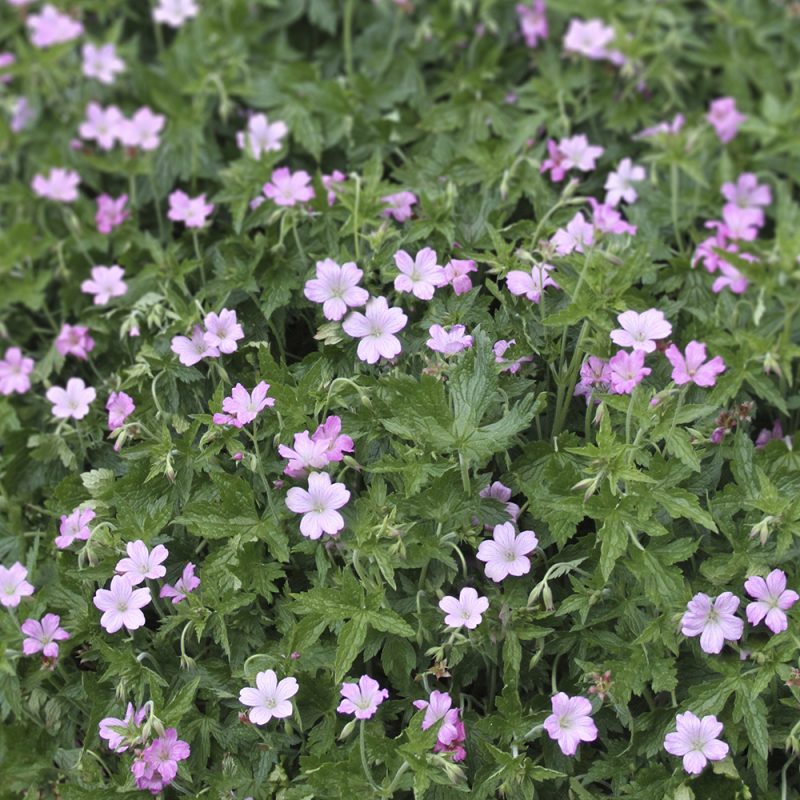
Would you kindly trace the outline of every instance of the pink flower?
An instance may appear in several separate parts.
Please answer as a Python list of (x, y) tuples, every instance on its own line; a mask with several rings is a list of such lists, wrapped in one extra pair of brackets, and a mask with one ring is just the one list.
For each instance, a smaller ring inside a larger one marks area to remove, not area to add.
[(723, 217), (724, 235), (732, 240), (753, 241), (757, 238), (760, 228), (764, 223), (764, 212), (759, 208), (743, 208), (727, 203), (723, 210)]
[[(733, 294), (743, 294), (749, 285), (749, 280), (737, 269), (725, 261), (720, 261), (719, 268), (721, 275), (717, 277), (712, 285), (712, 291), (719, 294), (723, 289), (728, 288)], [(742, 259), (748, 254), (741, 254)]]
[(607, 47), (615, 39), (615, 33), (613, 28), (604, 24), (600, 19), (593, 19), (586, 21), (574, 18), (570, 22), (563, 43), (565, 52), (583, 55), (592, 60), (600, 60), (608, 58), (609, 54)]
[(723, 144), (727, 143), (735, 137), (739, 127), (746, 117), (737, 110), (735, 98), (725, 97), (712, 100), (706, 119), (715, 129), (717, 136)]
[(30, 35), (32, 44), (38, 48), (46, 48), (73, 40), (83, 33), (83, 25), (67, 15), (61, 13), (50, 4), (45, 4), (39, 14), (32, 14), (26, 18), (26, 22)]
[(580, 380), (575, 389), (574, 396), (582, 396), (586, 398), (587, 406), (590, 402), (594, 391), (608, 392), (611, 384), (611, 370), (608, 362), (596, 356), (592, 356), (581, 366), (580, 375)]
[(651, 308), (641, 313), (633, 311), (626, 311), (617, 316), (621, 328), (610, 331), (610, 339), (620, 347), (629, 347), (635, 351), (652, 352), (656, 349), (655, 340), (666, 338), (672, 333), (672, 327), (660, 310)]
[(594, 226), (586, 221), (582, 212), (577, 212), (565, 228), (559, 228), (550, 240), (555, 247), (557, 254), (563, 256), (575, 252), (584, 253), (584, 246), (591, 246), (594, 241)]
[(78, 199), (78, 187), (80, 178), (77, 172), (60, 168), (54, 168), (49, 171), (47, 178), (39, 174), (34, 176), (31, 186), (33, 190), (38, 196), (61, 202), (70, 203)]
[(591, 717), (592, 707), (589, 700), (581, 696), (570, 697), (565, 692), (560, 692), (551, 698), (552, 714), (546, 718), (543, 724), (546, 731), (551, 739), (557, 742), (563, 754), (569, 756), (575, 755), (580, 742), (590, 742), (596, 740), (598, 733), (596, 726)]
[(692, 637), (700, 635), (700, 647), (706, 653), (717, 654), (721, 652), (725, 640), (736, 641), (742, 637), (744, 623), (734, 615), (741, 601), (730, 592), (724, 592), (714, 600), (704, 593), (697, 593), (689, 602), (681, 621), (681, 631), (685, 636)]
[(11, 113), (10, 128), (12, 132), (17, 133), (25, 129), (34, 118), (35, 114), (27, 98), (23, 97), (19, 97), (11, 103)]
[(10, 568), (0, 565), (0, 604), (6, 607), (18, 607), (22, 597), (33, 595), (34, 587), (27, 582), (28, 570), (20, 563), (16, 561)]
[(543, 161), (540, 167), (540, 175), (550, 171), (550, 177), (553, 182), (559, 182), (564, 179), (566, 172), (566, 168), (564, 165), (565, 156), (560, 149), (558, 144), (552, 139), (548, 139), (546, 145), (548, 153), (548, 158)]
[(261, 380), (250, 393), (240, 382), (233, 388), (230, 396), (223, 399), (222, 410), (235, 419), (238, 428), (253, 421), (264, 408), (274, 406), (275, 399), (267, 396), (269, 384)]
[(544, 0), (531, 0), (530, 5), (516, 4), (516, 10), (520, 31), (528, 48), (533, 48), (537, 46), (539, 39), (547, 39), (549, 31), (546, 13), (546, 6)]
[(466, 334), (466, 328), (462, 325), (452, 325), (449, 331), (444, 328), (441, 325), (435, 324), (429, 328), (429, 333), (431, 338), (427, 340), (426, 345), (432, 350), (447, 355), (458, 353), (465, 349), (471, 348), (473, 343), (473, 337)]
[(627, 203), (634, 203), (638, 196), (633, 184), (645, 180), (646, 173), (644, 168), (633, 163), (630, 158), (624, 158), (619, 164), (616, 170), (608, 175), (604, 187), (607, 191), (605, 203), (611, 206), (617, 206), (622, 199)]
[[(758, 435), (755, 444), (756, 449), (761, 449), (766, 446), (768, 442), (775, 440), (779, 440), (784, 438), (784, 434), (780, 419), (776, 419), (771, 430), (767, 428), (761, 430)], [(790, 436), (786, 438), (790, 441)]]
[(117, 74), (125, 71), (125, 63), (117, 56), (115, 45), (111, 43), (99, 47), (87, 42), (82, 49), (82, 69), (83, 75), (89, 78), (94, 78), (104, 84), (109, 85), (113, 84)]
[(166, 573), (166, 569), (162, 564), (169, 555), (167, 548), (163, 544), (156, 545), (150, 552), (142, 539), (127, 543), (126, 548), (128, 557), (120, 559), (114, 569), (117, 573), (127, 578), (132, 585), (137, 585), (148, 579), (157, 579), (163, 577)]
[(262, 113), (252, 115), (248, 122), (247, 130), (238, 133), (236, 138), (239, 148), (247, 151), (256, 159), (260, 159), (262, 153), (276, 152), (281, 149), (283, 139), (288, 132), (288, 128), (284, 122), (280, 121), (270, 123), (266, 115)]
[(389, 206), (382, 211), (382, 216), (392, 218), (396, 221), (401, 223), (411, 218), (413, 214), (412, 206), (417, 205), (418, 199), (415, 194), (409, 191), (402, 191), (397, 193), (392, 194), (381, 197), (381, 201)]
[(360, 339), (357, 351), (358, 357), (370, 364), (376, 363), (381, 357), (389, 359), (398, 355), (402, 349), (399, 339), (394, 335), (405, 327), (407, 318), (400, 308), (388, 307), (387, 299), (381, 296), (368, 300), (364, 313), (354, 312), (342, 323), (343, 330), (351, 337)]
[(109, 413), (108, 420), (108, 428), (112, 431), (122, 427), (127, 418), (135, 409), (135, 405), (132, 398), (124, 392), (112, 392), (109, 396), (106, 405), (106, 409)]
[(331, 415), (326, 418), (325, 422), (318, 426), (311, 438), (316, 442), (324, 442), (327, 448), (327, 457), (330, 462), (341, 462), (345, 454), (353, 451), (354, 444), (352, 438), (349, 436), (341, 434), (341, 430), (342, 426), (340, 417), (335, 415)]
[(437, 254), (433, 249), (426, 247), (419, 251), (414, 260), (405, 250), (400, 250), (395, 253), (394, 260), (401, 274), (394, 279), (394, 287), (399, 292), (412, 292), (417, 299), (430, 300), (433, 296), (435, 289), (445, 284), (446, 280), (444, 270), (437, 262)]
[(30, 375), (34, 368), (34, 359), (23, 357), (21, 349), (17, 347), (10, 347), (5, 352), (3, 359), (0, 359), (0, 395), (8, 396), (14, 393), (22, 394), (28, 391), (31, 386)]
[(678, 113), (671, 122), (662, 122), (650, 127), (644, 129), (632, 138), (636, 139), (650, 138), (661, 135), (676, 135), (680, 132), (685, 122), (685, 115)]
[(158, 5), (153, 10), (153, 18), (156, 22), (165, 24), (175, 28), (181, 27), (188, 20), (198, 15), (199, 9), (195, 0), (158, 0)]
[(323, 313), (326, 319), (336, 321), (343, 318), (349, 307), (361, 307), (369, 300), (369, 293), (358, 285), (364, 273), (352, 261), (340, 265), (331, 259), (325, 259), (316, 263), (316, 278), (308, 280), (305, 285), (304, 294), (310, 301), (323, 304)]
[(115, 199), (107, 194), (101, 194), (97, 199), (97, 211), (95, 217), (95, 221), (98, 232), (106, 235), (111, 233), (115, 227), (119, 226), (129, 217), (129, 213), (125, 208), (128, 199), (128, 195), (124, 194)]
[(300, 529), (302, 535), (313, 540), (319, 539), (323, 534), (336, 535), (344, 526), (344, 521), (337, 509), (343, 507), (350, 500), (350, 493), (342, 483), (331, 483), (331, 478), (327, 473), (313, 472), (308, 475), (308, 491), (297, 486), (288, 490), (285, 504), (293, 512), (302, 514)]
[(596, 231), (604, 233), (615, 234), (627, 234), (632, 236), (636, 234), (638, 228), (624, 220), (620, 211), (607, 204), (600, 204), (594, 197), (589, 197), (588, 201), (592, 209), (592, 224)]
[(176, 190), (169, 195), (169, 201), (170, 207), (167, 215), (170, 220), (184, 223), (187, 228), (201, 228), (206, 224), (208, 216), (213, 212), (215, 205), (206, 202), (205, 194), (192, 198), (180, 190)]
[(559, 285), (549, 276), (549, 272), (555, 269), (552, 265), (545, 263), (531, 267), (530, 272), (519, 270), (511, 270), (506, 277), (507, 288), (513, 295), (522, 296), (534, 303), (539, 303), (544, 289), (549, 286), (559, 289)]
[(79, 127), (79, 133), (82, 138), (89, 141), (96, 141), (99, 147), (104, 150), (109, 150), (113, 148), (120, 134), (120, 126), (124, 119), (120, 109), (113, 105), (104, 108), (95, 102), (90, 102), (86, 109), (86, 118)]
[(516, 359), (510, 360), (505, 358), (504, 356), (508, 349), (516, 344), (516, 339), (510, 340), (499, 340), (493, 344), (493, 350), (495, 357), (495, 363), (500, 364), (505, 364), (501, 371), (507, 371), (516, 374), (524, 363), (533, 362), (532, 356), (522, 356)]
[(92, 302), (96, 305), (106, 305), (112, 298), (125, 295), (128, 287), (124, 280), (124, 269), (116, 265), (109, 266), (94, 266), (91, 271), (91, 278), (81, 282), (81, 292), (95, 296)]
[(68, 547), (76, 540), (85, 541), (89, 539), (91, 535), (89, 524), (96, 516), (95, 512), (90, 508), (82, 509), (79, 507), (73, 510), (69, 515), (62, 515), (60, 519), (59, 536), (56, 537), (55, 542), (56, 547), (60, 549), (64, 549)]
[(247, 687), (240, 690), (239, 701), (244, 705), (251, 707), (248, 715), (249, 721), (257, 725), (263, 725), (269, 722), (272, 718), (281, 719), (291, 716), (293, 709), (290, 699), (297, 694), (299, 687), (297, 681), (294, 677), (288, 677), (278, 681), (276, 673), (271, 669), (256, 674), (256, 688)]
[(482, 615), (489, 608), (489, 601), (486, 597), (480, 596), (474, 588), (466, 587), (461, 590), (459, 597), (447, 596), (443, 597), (438, 604), (440, 609), (446, 613), (444, 621), (447, 626), (453, 628), (465, 627), (469, 629), (474, 629), (482, 622)]
[(468, 273), (478, 271), (473, 259), (452, 259), (444, 266), (444, 276), (446, 283), (452, 285), (455, 295), (461, 295), (469, 292), (472, 288), (472, 283)]
[(164, 126), (166, 119), (164, 115), (155, 114), (149, 107), (143, 107), (136, 111), (132, 118), (128, 120), (123, 119), (120, 124), (118, 133), (123, 145), (129, 148), (137, 148), (147, 152), (157, 149), (160, 144), (160, 133)]
[(800, 598), (797, 592), (786, 589), (786, 575), (781, 569), (775, 569), (768, 574), (766, 579), (759, 576), (752, 576), (747, 578), (744, 585), (745, 590), (750, 597), (754, 598), (755, 602), (748, 603), (746, 610), (747, 621), (752, 625), (757, 625), (763, 620), (768, 628), (775, 634), (780, 633), (788, 628), (788, 620), (785, 612), (793, 606)]
[(309, 201), (315, 197), (315, 192), (311, 182), (311, 177), (305, 170), (299, 170), (293, 173), (286, 167), (274, 169), (270, 182), (263, 185), (263, 192), (266, 197), (273, 200), (278, 206), (294, 206), (299, 203)]
[(139, 729), (147, 715), (147, 708), (145, 707), (135, 710), (133, 704), (128, 703), (124, 719), (109, 717), (102, 719), (99, 724), (99, 736), (107, 741), (108, 747), (113, 751), (119, 753), (125, 752), (133, 742), (139, 738)]
[[(9, 52), (2, 52), (0, 55), (0, 71), (13, 66), (16, 62), (16, 58), (14, 54)], [(0, 74), (0, 83), (6, 84), (11, 83), (12, 75)]]
[(135, 778), (138, 789), (147, 789), (153, 794), (159, 794), (177, 776), (178, 762), (185, 760), (190, 756), (190, 746), (185, 741), (178, 739), (176, 729), (168, 727), (159, 738), (154, 739), (150, 745), (132, 762), (131, 771)]
[(278, 448), (279, 454), (290, 461), (284, 470), (285, 474), (295, 478), (303, 477), (309, 469), (317, 470), (324, 468), (329, 463), (328, 452), (328, 442), (324, 440), (314, 441), (307, 431), (294, 434), (294, 445), (293, 449), (281, 443)]
[(100, 622), (103, 628), (109, 633), (114, 633), (124, 627), (130, 632), (145, 625), (145, 619), (141, 609), (151, 601), (151, 596), (149, 588), (134, 589), (132, 583), (125, 577), (116, 575), (111, 579), (110, 589), (98, 589), (94, 596), (93, 601), (96, 608), (103, 612)]
[(447, 715), (451, 708), (452, 703), (452, 699), (448, 692), (434, 691), (429, 695), (429, 701), (421, 700), (417, 700), (413, 702), (414, 707), (420, 710), (425, 709), (426, 712), (422, 724), (422, 730), (427, 730), (432, 727), (441, 720), (446, 719)]
[(764, 184), (759, 184), (756, 176), (752, 173), (747, 172), (739, 175), (735, 184), (728, 182), (721, 187), (721, 193), (727, 201), (725, 208), (732, 206), (738, 208), (749, 209), (761, 207), (768, 207), (772, 202), (772, 197), (770, 187)]
[(562, 157), (561, 165), (566, 170), (574, 168), (584, 172), (595, 170), (595, 161), (604, 153), (604, 148), (597, 146), (590, 145), (585, 135), (581, 134), (560, 140), (558, 147)]
[[(515, 503), (510, 501), (512, 494), (512, 490), (499, 481), (495, 481), (482, 489), (479, 493), (479, 497), (496, 501), (504, 504), (506, 512), (511, 520), (516, 522), (520, 512), (520, 507)], [(491, 529), (492, 526), (486, 524), (486, 529)]]
[(335, 203), (336, 197), (335, 185), (346, 181), (346, 175), (338, 170), (334, 170), (331, 174), (324, 174), (320, 177), (324, 188), (327, 190), (327, 199), (329, 207)]
[(41, 651), (46, 659), (57, 659), (59, 652), (58, 641), (62, 641), (70, 638), (70, 634), (60, 627), (60, 616), (48, 612), (40, 621), (30, 618), (21, 625), (21, 632), (27, 637), (23, 641), (23, 654), (29, 656)]
[(201, 326), (196, 325), (193, 329), (191, 338), (183, 336), (176, 336), (171, 339), (171, 349), (175, 354), (179, 356), (179, 361), (186, 366), (192, 366), (207, 357), (218, 357), (220, 353), (219, 349), (215, 347), (210, 347), (205, 340), (205, 332)]
[(644, 366), (645, 352), (641, 350), (636, 350), (630, 354), (625, 351), (620, 351), (609, 360), (611, 392), (615, 394), (630, 394), (633, 390), (645, 377), (651, 373), (651, 369)]
[(530, 571), (530, 561), (525, 555), (537, 548), (538, 540), (533, 531), (524, 531), (516, 535), (513, 524), (509, 522), (494, 527), (492, 540), (481, 541), (476, 558), (486, 563), (485, 570), (487, 576), (495, 582), (499, 582), (510, 576), (520, 576), (526, 574)]
[(94, 388), (86, 386), (83, 380), (79, 378), (70, 378), (65, 388), (54, 386), (47, 390), (46, 397), (52, 404), (52, 414), (58, 418), (73, 418), (77, 420), (83, 419), (89, 412), (89, 405), (96, 399), (96, 392)]
[(206, 330), (203, 337), (208, 348), (218, 349), (220, 353), (227, 354), (232, 353), (238, 349), (237, 341), (244, 337), (243, 329), (237, 321), (236, 311), (223, 308), (218, 315), (212, 312), (205, 316), (204, 322)]
[(427, 730), (441, 721), (442, 723), (437, 732), (437, 742), (434, 748), (434, 752), (453, 752), (453, 761), (461, 761), (467, 756), (463, 746), (466, 738), (463, 724), (459, 719), (459, 709), (451, 708), (452, 700), (449, 694), (445, 692), (432, 691), (429, 697), (429, 701), (421, 700), (414, 701), (413, 705), (418, 709), (426, 711), (422, 724), (422, 730)]
[(176, 604), (186, 599), (186, 596), (191, 593), (200, 586), (201, 580), (194, 575), (195, 565), (190, 562), (185, 565), (181, 578), (173, 586), (169, 584), (164, 584), (161, 589), (159, 595), (161, 599), (171, 599), (172, 603)]
[(685, 357), (674, 343), (665, 350), (665, 356), (673, 366), (672, 379), (678, 386), (691, 382), (701, 387), (710, 387), (716, 384), (717, 375), (725, 371), (726, 367), (722, 358), (718, 355), (706, 362), (706, 345), (693, 340), (686, 346)]
[(354, 714), (357, 719), (370, 719), (376, 712), (378, 707), (388, 696), (388, 690), (380, 688), (379, 683), (367, 675), (363, 675), (357, 683), (344, 682), (340, 691), (343, 699), (337, 708), (337, 712), (347, 714)]
[(698, 719), (691, 711), (676, 715), (676, 731), (667, 734), (664, 741), (664, 749), (672, 755), (682, 757), (684, 770), (690, 774), (699, 774), (709, 761), (718, 761), (724, 759), (729, 751), (728, 745), (717, 738), (723, 730), (723, 726), (712, 714)]

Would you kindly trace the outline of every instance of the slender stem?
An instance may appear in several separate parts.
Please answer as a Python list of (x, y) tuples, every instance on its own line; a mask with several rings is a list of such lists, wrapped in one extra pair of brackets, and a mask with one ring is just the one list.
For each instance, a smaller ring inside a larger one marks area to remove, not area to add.
[(204, 259), (200, 248), (199, 239), (197, 231), (193, 229), (192, 232), (192, 237), (194, 245), (195, 254), (200, 264), (202, 282), (204, 288), (206, 284), (206, 277)]
[(165, 236), (164, 221), (162, 217), (161, 206), (154, 178), (151, 171), (149, 174), (149, 181), (153, 195), (153, 199), (156, 209), (157, 220), (159, 233), (159, 242), (165, 242)]
[(345, 71), (347, 76), (351, 81), (353, 74), (352, 32), (352, 22), (354, 10), (354, 0), (346, 0), (344, 9), (343, 24), (343, 48), (345, 63)]
[(381, 797), (385, 796), (380, 787), (376, 784), (372, 775), (367, 756), (365, 737), (365, 720), (360, 720), (360, 727), (359, 736), (360, 752), (362, 767), (367, 781), (372, 789)]
[(671, 213), (674, 231), (679, 250), (683, 253), (683, 244), (678, 219), (678, 201), (680, 185), (680, 176), (677, 165), (673, 163), (670, 167), (671, 199)]
[(394, 776), (386, 792), (386, 797), (392, 797), (394, 791), (399, 781), (402, 776), (407, 770), (409, 766), (408, 762), (404, 761), (400, 766)]
[(630, 444), (630, 434), (631, 428), (633, 407), (634, 405), (635, 388), (631, 392), (626, 415), (625, 430), (625, 438), (626, 444)]
[(669, 432), (667, 438), (671, 436), (675, 428), (678, 414), (681, 409), (684, 402), (687, 390), (687, 386), (686, 385), (681, 388), (677, 402)]
[(353, 213), (353, 229), (355, 258), (357, 263), (360, 258), (360, 246), (359, 242), (360, 236), (360, 225), (359, 218), (360, 204), (361, 182), (360, 176), (356, 174), (354, 177), (356, 185), (355, 196), (355, 201)]

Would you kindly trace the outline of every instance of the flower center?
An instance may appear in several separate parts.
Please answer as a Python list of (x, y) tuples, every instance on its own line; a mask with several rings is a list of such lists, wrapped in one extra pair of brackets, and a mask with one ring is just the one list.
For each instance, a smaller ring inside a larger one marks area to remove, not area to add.
[(505, 560), (510, 563), (510, 562), (514, 562), (516, 559), (516, 553), (512, 550), (508, 550), (505, 554)]

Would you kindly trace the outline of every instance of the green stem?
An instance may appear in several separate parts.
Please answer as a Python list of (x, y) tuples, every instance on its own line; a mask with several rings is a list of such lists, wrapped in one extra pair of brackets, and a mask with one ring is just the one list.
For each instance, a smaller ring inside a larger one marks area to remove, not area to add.
[(459, 462), (463, 488), (466, 494), (470, 494), (471, 484), (469, 473), (468, 463), (461, 452), (459, 452)]
[(626, 415), (625, 430), (625, 438), (626, 444), (630, 444), (630, 434), (633, 408), (634, 404), (635, 388), (631, 392)]
[(365, 720), (360, 720), (360, 726), (359, 739), (362, 767), (367, 781), (372, 789), (380, 796), (385, 796), (380, 787), (376, 784), (372, 775), (367, 756), (365, 737)]
[(671, 164), (670, 169), (671, 197), (671, 212), (673, 227), (679, 250), (683, 254), (683, 246), (678, 217), (678, 200), (680, 185), (680, 175), (676, 164)]
[(345, 71), (349, 80), (352, 80), (353, 72), (352, 33), (352, 22), (354, 10), (354, 0), (346, 0), (344, 9), (343, 24), (343, 48), (345, 63)]
[(199, 262), (201, 271), (201, 277), (204, 289), (206, 284), (206, 275), (203, 255), (202, 255), (199, 243), (199, 239), (197, 231), (193, 229), (192, 232), (192, 239), (193, 239), (195, 255)]
[(392, 797), (393, 794), (402, 775), (406, 772), (409, 767), (408, 762), (404, 761), (397, 770), (386, 792), (386, 797)]
[(164, 222), (162, 215), (160, 202), (154, 178), (151, 171), (149, 174), (149, 181), (156, 210), (159, 235), (159, 241), (163, 243), (166, 239), (165, 235)]
[(353, 213), (353, 225), (354, 247), (356, 263), (360, 258), (360, 246), (359, 242), (360, 236), (360, 226), (359, 219), (360, 203), (361, 181), (360, 176), (356, 174), (354, 177), (356, 186), (355, 193), (355, 201)]
[[(556, 410), (551, 436), (556, 438), (562, 430), (573, 394), (582, 354), (581, 346), (588, 329), (589, 321), (585, 320), (580, 331), (570, 363), (565, 381), (560, 382), (558, 388)], [(562, 346), (559, 369), (563, 363), (565, 348), (565, 338), (562, 336)]]

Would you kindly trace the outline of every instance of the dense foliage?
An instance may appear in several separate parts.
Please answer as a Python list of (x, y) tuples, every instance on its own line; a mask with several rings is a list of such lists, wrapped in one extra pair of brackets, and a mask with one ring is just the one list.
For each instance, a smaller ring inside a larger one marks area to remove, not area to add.
[(75, 800), (147, 795), (258, 798), (636, 798), (788, 798), (800, 793), (800, 671), (797, 613), (800, 462), (795, 454), (800, 277), (799, 5), (787, 0), (551, 0), (518, 7), (509, 0), (53, 0), (0, 0), (0, 782), (2, 795)]

